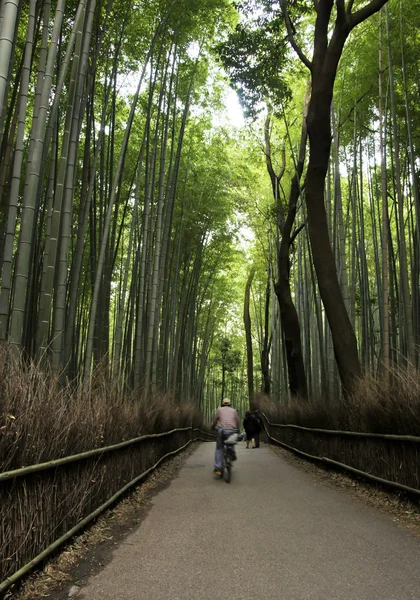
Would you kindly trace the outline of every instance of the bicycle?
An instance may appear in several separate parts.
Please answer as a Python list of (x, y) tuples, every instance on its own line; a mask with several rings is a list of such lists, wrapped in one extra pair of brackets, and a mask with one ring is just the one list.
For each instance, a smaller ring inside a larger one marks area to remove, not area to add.
[(231, 477), (232, 461), (236, 459), (235, 445), (239, 439), (238, 432), (230, 430), (230, 431), (223, 435), (223, 461), (222, 472), (221, 476), (226, 483), (230, 483)]

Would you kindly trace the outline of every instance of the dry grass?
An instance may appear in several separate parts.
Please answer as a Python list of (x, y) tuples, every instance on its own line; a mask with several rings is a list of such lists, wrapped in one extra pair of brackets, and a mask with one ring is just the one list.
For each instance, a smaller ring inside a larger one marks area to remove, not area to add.
[[(354, 395), (342, 401), (334, 402), (330, 399), (320, 398), (309, 401), (295, 400), (286, 405), (273, 404), (268, 398), (260, 395), (255, 398), (255, 403), (267, 416), (272, 423), (292, 424), (313, 428), (362, 432), (420, 436), (420, 372), (411, 369), (391, 372), (388, 380), (384, 378), (378, 381), (368, 376), (360, 380)], [(420, 444), (409, 441), (394, 441), (378, 438), (362, 438), (287, 428), (268, 426), (270, 434), (279, 441), (313, 456), (328, 458), (391, 482), (396, 482), (420, 491)]]
[[(34, 364), (21, 365), (5, 345), (0, 347), (0, 471), (5, 471), (62, 457), (120, 442), (147, 433), (157, 433), (180, 427), (202, 426), (202, 414), (192, 405), (173, 402), (169, 396), (155, 395), (151, 399), (140, 393), (121, 393), (122, 386), (118, 380), (109, 378), (101, 368), (94, 373), (88, 389), (75, 389), (71, 384), (62, 385), (59, 377), (41, 370)], [(151, 466), (162, 456), (184, 445), (192, 436), (191, 431), (184, 431), (157, 439), (144, 441), (120, 450), (28, 476), (0, 482), (0, 536), (2, 543), (0, 558), (0, 581), (12, 574), (132, 480)]]
[(341, 401), (324, 396), (316, 398), (309, 402), (297, 399), (291, 401), (286, 405), (272, 403), (267, 397), (261, 394), (257, 395), (255, 399), (255, 404), (268, 415), (273, 422), (286, 424), (291, 423), (303, 426), (342, 430), (377, 433), (389, 433), (403, 435), (420, 435), (420, 372), (412, 368), (404, 370), (391, 370), (388, 378), (376, 379), (370, 376), (366, 376), (359, 381), (355, 393), (350, 397)]
[(169, 396), (156, 395), (150, 400), (140, 393), (122, 393), (119, 380), (108, 378), (100, 368), (95, 372), (89, 389), (75, 388), (69, 383), (63, 386), (59, 382), (60, 377), (41, 370), (36, 364), (32, 363), (23, 367), (13, 356), (7, 346), (0, 346), (0, 470), (5, 471), (62, 457), (133, 438), (145, 433), (155, 433), (165, 431), (172, 427), (197, 426), (202, 423), (202, 414), (192, 405), (173, 402)]

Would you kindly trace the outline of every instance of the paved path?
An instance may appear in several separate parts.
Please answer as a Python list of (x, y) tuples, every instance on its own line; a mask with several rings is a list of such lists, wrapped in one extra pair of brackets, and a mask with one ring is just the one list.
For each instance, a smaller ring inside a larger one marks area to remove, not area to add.
[(361, 504), (342, 491), (324, 485), (305, 472), (284, 461), (267, 448), (247, 450), (241, 445), (230, 485), (211, 475), (213, 444), (202, 444), (188, 459), (178, 478), (155, 497), (153, 507), (139, 527), (117, 547), (109, 564), (89, 580), (78, 596), (86, 600), (242, 600), (246, 598), (262, 600), (420, 600), (420, 540), (397, 526), (391, 518)]

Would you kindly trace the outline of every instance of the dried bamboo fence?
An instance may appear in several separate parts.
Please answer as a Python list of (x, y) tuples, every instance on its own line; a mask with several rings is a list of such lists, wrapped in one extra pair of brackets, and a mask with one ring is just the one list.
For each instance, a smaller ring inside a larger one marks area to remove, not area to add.
[(110, 446), (100, 448), (40, 464), (0, 473), (0, 598), (15, 583), (112, 504), (130, 488), (141, 481), (165, 459), (183, 450), (193, 441), (208, 441), (215, 436), (203, 430), (191, 427), (184, 427), (157, 434), (145, 435)]
[(286, 448), (306, 458), (339, 468), (368, 479), (420, 497), (420, 437), (407, 435), (380, 434), (312, 428), (289, 424), (274, 423), (262, 412), (264, 428), (270, 442)]

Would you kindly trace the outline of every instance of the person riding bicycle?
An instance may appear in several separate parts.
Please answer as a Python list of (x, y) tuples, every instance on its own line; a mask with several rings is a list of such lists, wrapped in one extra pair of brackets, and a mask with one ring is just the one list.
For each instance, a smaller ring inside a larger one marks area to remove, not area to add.
[[(217, 429), (217, 435), (215, 456), (214, 469), (213, 473), (218, 476), (221, 476), (222, 472), (223, 458), (223, 438), (233, 433), (239, 432), (240, 424), (240, 418), (236, 410), (231, 407), (231, 402), (230, 398), (224, 398), (222, 401), (222, 406), (216, 410), (212, 423), (212, 430)], [(233, 452), (232, 460), (236, 460), (236, 452)]]

